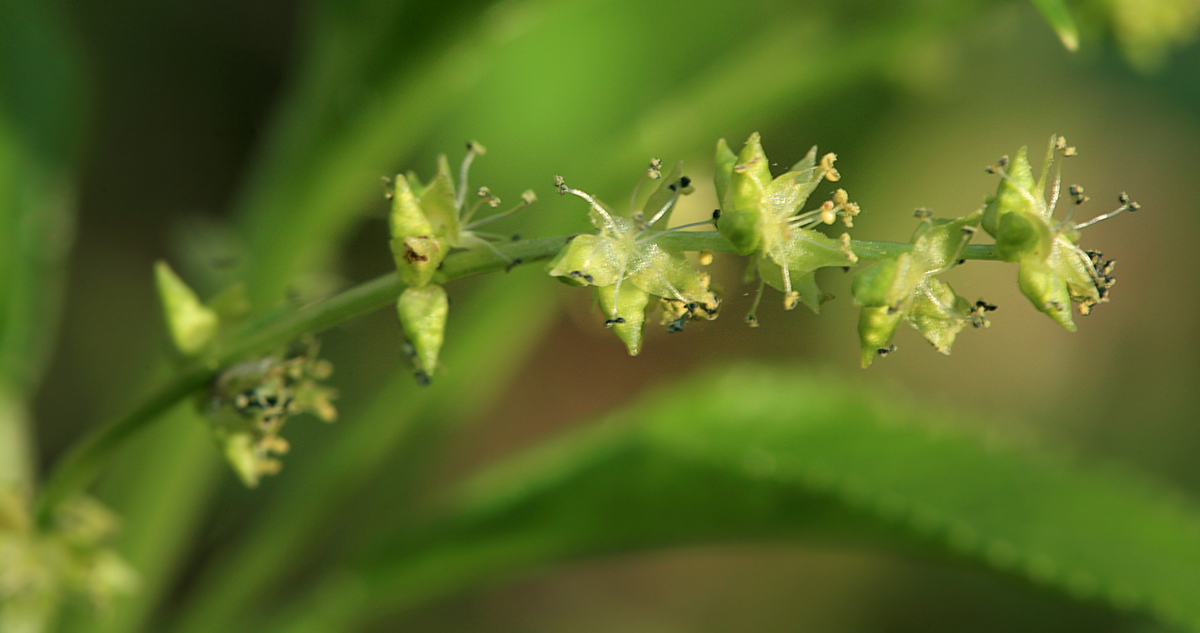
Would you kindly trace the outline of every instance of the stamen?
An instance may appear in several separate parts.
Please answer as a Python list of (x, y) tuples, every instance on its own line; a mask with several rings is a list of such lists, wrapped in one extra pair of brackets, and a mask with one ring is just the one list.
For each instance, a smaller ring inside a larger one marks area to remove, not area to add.
[(684, 176), (677, 183), (673, 183), (670, 187), (673, 192), (672, 196), (664, 205), (650, 220), (646, 221), (647, 225), (651, 226), (660, 219), (675, 205), (680, 197), (690, 185), (690, 179)]
[(1128, 195), (1123, 192), (1118, 199), (1123, 203), (1122, 206), (1113, 211), (1096, 217), (1091, 220), (1075, 226), (1076, 229), (1082, 229), (1120, 214), (1125, 211), (1135, 212), (1141, 208), (1138, 203), (1130, 201)]
[(853, 251), (851, 247), (852, 241), (848, 233), (843, 233), (840, 237), (840, 243), (842, 251), (846, 254), (847, 258), (852, 264), (856, 264), (858, 261), (858, 256)]
[(617, 226), (611, 215), (599, 204), (597, 200), (590, 195), (582, 191), (568, 187), (565, 183), (564, 178), (560, 175), (556, 175), (554, 181), (556, 188), (558, 188), (560, 196), (569, 193), (577, 196), (588, 202), (592, 208), (604, 217), (613, 231), (617, 232)]
[(837, 158), (835, 153), (827, 153), (822, 158), (820, 162), (820, 167), (825, 178), (831, 182), (835, 182), (840, 180), (840, 174), (833, 165)]
[(662, 160), (657, 158), (651, 158), (649, 166), (639, 179), (631, 195), (630, 204), (630, 216), (633, 216), (636, 211), (637, 201), (640, 189), (647, 178), (656, 180), (661, 178)]
[(756, 314), (760, 303), (764, 293), (765, 282), (760, 279), (758, 289), (754, 300), (750, 309), (745, 318), (745, 320), (748, 326), (754, 328), (759, 327), (759, 323)]
[(461, 209), (465, 203), (466, 195), (468, 184), (468, 172), (471, 164), (477, 155), (482, 155), (486, 153), (486, 148), (477, 142), (471, 141), (466, 144), (467, 153), (463, 160), (460, 170), (460, 177), (459, 188), (456, 198), (456, 204), (457, 208)]
[[(466, 225), (464, 228), (468, 230), (511, 216), (519, 211), (532, 205), (537, 200), (536, 195), (532, 190), (527, 190), (522, 195), (522, 201), (508, 211), (493, 215), (488, 217)], [(500, 201), (496, 199), (497, 204)], [(474, 213), (474, 209), (472, 209), (472, 214)]]

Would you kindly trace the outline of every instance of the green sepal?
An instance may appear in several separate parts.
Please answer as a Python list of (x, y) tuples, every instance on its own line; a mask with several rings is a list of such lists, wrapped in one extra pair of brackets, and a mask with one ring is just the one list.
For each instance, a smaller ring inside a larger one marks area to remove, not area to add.
[(812, 229), (793, 228), (789, 240), (775, 244), (765, 257), (758, 257), (758, 273), (765, 283), (778, 290), (787, 292), (787, 285), (783, 276), (783, 265), (787, 267), (793, 291), (799, 292), (801, 301), (812, 310), (819, 313), (819, 306), (826, 296), (817, 288), (814, 271), (826, 267), (845, 267), (853, 263), (838, 241)]
[(419, 377), (426, 379), (433, 374), (438, 364), (438, 358), (444, 339), (449, 303), (445, 290), (440, 285), (433, 284), (422, 287), (409, 287), (401, 294), (397, 302), (398, 315), (406, 338), (413, 347), (414, 351), (413, 361)]
[(886, 306), (877, 307), (863, 307), (860, 312), (860, 317), (858, 327), (861, 345), (861, 363), (863, 368), (868, 368), (881, 350), (887, 348), (898, 326), (903, 315), (898, 311)]
[(155, 263), (156, 282), (165, 317), (173, 342), (180, 353), (189, 357), (196, 356), (206, 349), (214, 339), (220, 323), (220, 319), (216, 311), (202, 304), (195, 293), (182, 279), (178, 277), (166, 262), (161, 260)]
[(730, 184), (733, 168), (737, 163), (737, 156), (731, 150), (726, 141), (722, 138), (717, 143), (714, 170), (714, 183), (717, 195), (718, 204), (724, 209), (727, 205), (726, 198), (730, 188)]
[(1048, 155), (1041, 179), (1036, 182), (1027, 155), (1027, 147), (1022, 147), (1008, 165), (995, 195), (988, 200), (982, 218), (982, 227), (995, 239), (997, 255), (1004, 261), (1018, 262), (1030, 255), (1039, 255), (1043, 257), (1048, 254), (1052, 235), (1048, 222), (1046, 205), (1042, 196), (1045, 183), (1046, 172), (1053, 157), (1052, 153)]
[(1077, 331), (1071, 313), (1071, 302), (1079, 302), (1089, 307), (1102, 301), (1099, 289), (1082, 257), (1074, 247), (1069, 235), (1059, 235), (1055, 242), (1048, 258), (1030, 257), (1021, 261), (1018, 272), (1018, 283), (1022, 292), (1038, 310), (1046, 314), (1070, 331)]
[(421, 207), (432, 228), (432, 234), (440, 238), (450, 240), (450, 247), (456, 247), (459, 230), (459, 213), (454, 182), (447, 157), (443, 154), (438, 156), (438, 170), (433, 180), (429, 182), (420, 196)]
[(759, 132), (754, 132), (749, 137), (737, 158), (737, 165), (742, 167), (742, 170), (732, 169), (727, 194), (731, 208), (735, 210), (742, 209), (761, 208), (764, 191), (772, 180), (768, 160), (762, 148)]
[(622, 283), (619, 288), (616, 284), (596, 288), (595, 292), (601, 308), (611, 328), (625, 345), (630, 355), (635, 356), (639, 354), (641, 349), (645, 319), (645, 310), (650, 298), (649, 293), (629, 283)]
[(864, 307), (889, 307), (898, 311), (911, 296), (924, 276), (924, 270), (911, 253), (903, 253), (896, 257), (881, 260), (873, 266), (863, 269), (856, 274), (851, 284), (851, 291), (857, 304)]
[(590, 285), (605, 286), (615, 284), (620, 277), (624, 257), (620, 241), (603, 235), (582, 234), (575, 237), (548, 265), (550, 275), (581, 285)]
[(419, 194), (410, 184), (407, 177), (403, 175), (397, 175), (392, 182), (392, 207), (389, 217), (389, 224), (391, 236), (394, 240), (412, 236), (432, 236), (434, 232), (431, 223), (422, 209), (419, 198)]
[(983, 211), (977, 211), (966, 216), (952, 220), (936, 219), (920, 223), (912, 238), (914, 258), (921, 262), (921, 266), (926, 272), (947, 270), (956, 264), (957, 258), (961, 257), (964, 249), (969, 244), (981, 222)]
[(912, 325), (941, 353), (949, 355), (957, 333), (965, 327), (972, 307), (968, 301), (955, 293), (950, 285), (937, 279), (930, 277), (922, 280), (907, 316)]
[[(819, 288), (815, 279), (815, 271), (800, 273), (789, 271), (792, 290), (798, 293), (800, 301), (818, 315), (820, 306), (828, 297)], [(766, 257), (756, 257), (759, 278), (768, 285), (780, 291), (786, 291), (786, 286), (781, 266)]]
[(762, 203), (770, 208), (769, 215), (779, 219), (794, 216), (824, 178), (824, 173), (815, 169), (817, 149), (814, 145), (806, 155), (789, 171), (772, 180), (766, 185)]

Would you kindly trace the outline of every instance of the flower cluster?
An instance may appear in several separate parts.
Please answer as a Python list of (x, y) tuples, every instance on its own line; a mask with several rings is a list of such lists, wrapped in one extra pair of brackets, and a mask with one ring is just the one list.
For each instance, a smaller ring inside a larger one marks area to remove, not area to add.
[[(735, 156), (723, 139), (717, 145), (715, 182), (720, 205), (717, 228), (739, 254), (749, 255), (762, 282), (784, 292), (784, 307), (790, 311), (801, 301), (816, 313), (826, 297), (816, 285), (815, 271), (821, 267), (846, 266), (858, 262), (846, 233), (837, 241), (814, 229), (821, 224), (831, 225), (840, 218), (847, 228), (860, 211), (857, 204), (850, 202), (845, 189), (837, 189), (831, 198), (814, 210), (802, 211), (808, 198), (822, 181), (837, 182), (841, 176), (833, 166), (836, 157), (833, 153), (825, 154), (818, 163), (816, 146), (785, 174), (773, 178), (757, 132), (750, 136), (740, 154)], [(756, 326), (757, 299), (746, 321)]]
[[(816, 312), (828, 297), (817, 285), (815, 271), (827, 267), (851, 268), (863, 257), (879, 261), (856, 274), (850, 290), (861, 309), (859, 324), (862, 366), (896, 349), (891, 341), (900, 323), (907, 320), (941, 353), (949, 354), (958, 333), (968, 324), (980, 329), (991, 326), (986, 315), (997, 307), (981, 299), (970, 303), (937, 277), (967, 259), (968, 246), (981, 227), (996, 240), (985, 258), (1019, 263), (1018, 285), (1036, 307), (1073, 331), (1069, 305), (1077, 302), (1083, 315), (1104, 300), (1113, 284), (1113, 262), (1076, 246), (1080, 228), (1138, 206), (1121, 193), (1122, 208), (1082, 224), (1051, 218), (1061, 188), (1056, 177), (1049, 203), (1043, 198), (1054, 154), (1075, 155), (1062, 137), (1053, 136), (1040, 180), (1035, 182), (1024, 150), (989, 171), (1002, 175), (999, 191), (977, 212), (955, 219), (935, 219), (927, 209), (915, 212), (921, 222), (908, 245), (881, 243), (858, 252), (848, 233), (836, 239), (818, 231), (819, 226), (840, 223), (849, 228), (861, 211), (842, 188), (835, 189), (826, 201), (805, 211), (809, 198), (821, 183), (841, 180), (832, 152), (819, 157), (816, 147), (784, 174), (773, 176), (756, 132), (737, 155), (721, 139), (715, 157), (715, 186), (720, 206), (712, 220), (732, 251), (751, 258), (748, 278), (759, 278), (759, 290), (746, 321), (756, 327), (756, 311), (766, 284), (783, 292), (785, 310), (803, 303)], [(690, 192), (690, 181), (676, 170), (663, 180), (660, 161), (652, 161), (646, 177), (663, 181), (645, 203), (638, 205), (638, 186), (627, 211), (621, 212), (557, 179), (559, 194), (573, 194), (589, 202), (591, 220), (599, 233), (577, 236), (549, 265), (550, 274), (571, 284), (592, 286), (607, 322), (635, 356), (640, 350), (649, 297), (658, 295), (663, 306), (663, 322), (676, 332), (690, 318), (715, 318), (717, 303), (707, 276), (693, 269), (682, 253), (664, 244), (670, 214), (680, 196)], [(1087, 199), (1074, 184), (1068, 190), (1077, 205)]]
[(336, 421), (337, 413), (331, 402), (337, 392), (321, 384), (332, 372), (332, 365), (327, 361), (318, 359), (319, 344), (310, 334), (272, 355), (235, 364), (217, 376), (210, 391), (202, 400), (202, 408), (213, 425), (214, 435), (227, 460), (247, 487), (256, 487), (261, 476), (277, 473), (283, 464), (275, 457), (289, 451), (289, 443), (279, 434), (287, 419), (296, 414), (311, 413), (326, 423)]
[[(677, 165), (667, 178), (662, 178), (661, 161), (654, 159), (634, 192), (627, 212), (619, 212), (584, 192), (567, 186), (561, 176), (554, 180), (560, 195), (573, 194), (587, 201), (590, 207), (589, 217), (600, 233), (576, 236), (548, 265), (549, 274), (574, 285), (591, 286), (607, 319), (605, 325), (613, 329), (632, 355), (640, 353), (647, 306), (651, 296), (658, 296), (664, 307), (664, 323), (677, 332), (688, 319), (715, 319), (720, 303), (711, 288), (709, 276), (695, 271), (682, 252), (659, 243), (664, 234), (690, 225), (666, 229), (672, 212), (680, 196), (691, 193), (690, 179), (681, 175), (681, 167)], [(646, 179), (659, 181), (659, 185), (639, 209), (638, 190)]]
[(427, 385), (437, 366), (448, 312), (448, 299), (443, 287), (431, 282), (434, 273), (451, 249), (487, 248), (510, 265), (518, 264), (496, 249), (492, 242), (503, 238), (477, 231), (478, 227), (508, 216), (534, 203), (537, 198), (531, 190), (524, 193), (520, 203), (508, 211), (472, 222), (475, 212), (484, 205), (495, 208), (502, 203), (487, 187), (480, 187), (474, 193), (475, 202), (468, 207), (468, 172), (474, 157), (485, 154), (485, 148), (477, 142), (470, 142), (460, 169), (458, 187), (454, 182), (446, 155), (438, 156), (438, 173), (425, 185), (411, 172), (385, 180), (386, 196), (393, 201), (389, 220), (392, 251), (399, 276), (407, 287), (398, 299), (397, 310), (411, 353), (418, 382)]
[(95, 607), (103, 608), (115, 598), (133, 593), (139, 583), (138, 574), (109, 546), (117, 530), (118, 520), (109, 510), (87, 497), (73, 497), (57, 509), (49, 525), (37, 526), (31, 512), (29, 496), (12, 486), (0, 486), (0, 631), (51, 631), (59, 605), (67, 599), (83, 598)]
[[(319, 383), (332, 373), (331, 363), (317, 359), (318, 343), (314, 337), (306, 336), (273, 354), (239, 362), (218, 375), (198, 402), (200, 410), (210, 422), (214, 438), (231, 467), (248, 487), (256, 487), (261, 476), (278, 472), (282, 464), (274, 456), (288, 452), (288, 443), (279, 434), (285, 421), (294, 414), (312, 413), (326, 422), (333, 422), (337, 413), (331, 402), (336, 393)], [(205, 303), (163, 262), (158, 262), (156, 269), (157, 282), (167, 324), (178, 353), (185, 359), (205, 359), (215, 350), (221, 333), (242, 320), (249, 310), (242, 286), (234, 286)]]
[(1136, 211), (1141, 207), (1124, 193), (1119, 196), (1120, 208), (1081, 224), (1071, 222), (1075, 207), (1089, 200), (1078, 185), (1069, 186), (1068, 192), (1074, 204), (1064, 220), (1055, 222), (1053, 213), (1061, 193), (1061, 177), (1056, 173), (1048, 203), (1045, 196), (1049, 173), (1056, 154), (1068, 157), (1076, 155), (1076, 148), (1068, 146), (1063, 136), (1051, 137), (1039, 179), (1035, 182), (1026, 148), (1022, 147), (1012, 160), (1003, 157), (998, 166), (989, 168), (989, 172), (999, 174), (1002, 178), (996, 195), (988, 200), (982, 219), (982, 227), (996, 239), (996, 253), (1003, 261), (1019, 263), (1018, 282), (1022, 292), (1038, 309), (1072, 332), (1076, 329), (1070, 309), (1072, 303), (1078, 303), (1081, 315), (1088, 315), (1096, 304), (1108, 301), (1108, 292), (1115, 282), (1112, 273), (1115, 261), (1103, 261), (1100, 252), (1082, 250), (1077, 244), (1081, 229), (1125, 211)]
[(990, 325), (983, 315), (996, 307), (981, 300), (972, 304), (954, 292), (950, 285), (936, 278), (957, 264), (980, 224), (982, 210), (956, 220), (935, 220), (927, 210), (918, 210), (917, 215), (921, 222), (911, 241), (913, 250), (880, 261), (856, 274), (851, 287), (855, 302), (862, 307), (859, 324), (863, 367), (868, 367), (876, 356), (888, 354), (896, 348), (889, 343), (901, 321), (906, 320), (922, 334), (941, 353), (948, 354), (957, 335), (968, 322), (978, 328)]

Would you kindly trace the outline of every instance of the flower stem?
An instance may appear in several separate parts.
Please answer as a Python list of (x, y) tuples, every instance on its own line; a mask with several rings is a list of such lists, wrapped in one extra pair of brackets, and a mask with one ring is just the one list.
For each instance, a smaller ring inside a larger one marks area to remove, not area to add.
[[(36, 512), (40, 526), (49, 526), (59, 504), (88, 486), (102, 467), (125, 441), (189, 395), (204, 387), (223, 369), (248, 356), (266, 352), (305, 333), (321, 331), (393, 303), (404, 287), (394, 272), (361, 284), (329, 298), (306, 305), (285, 313), (272, 315), (238, 329), (220, 341), (214, 353), (186, 365), (127, 414), (109, 422), (78, 442), (55, 464), (37, 501)], [(497, 250), (510, 259), (503, 259), (491, 250), (481, 249), (457, 252), (446, 259), (433, 280), (438, 284), (474, 275), (504, 270), (518, 263), (528, 263), (552, 258), (574, 235), (512, 242), (498, 245)], [(733, 248), (717, 231), (668, 233), (658, 239), (665, 246), (686, 251), (734, 252)], [(911, 250), (911, 244), (885, 242), (853, 241), (852, 248), (861, 259), (880, 259)], [(970, 246), (963, 254), (963, 259), (996, 260), (992, 246)]]

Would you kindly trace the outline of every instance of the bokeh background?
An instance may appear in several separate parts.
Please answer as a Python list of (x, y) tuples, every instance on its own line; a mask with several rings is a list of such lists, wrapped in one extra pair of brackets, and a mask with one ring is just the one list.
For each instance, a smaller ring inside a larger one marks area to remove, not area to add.
[[(63, 0), (34, 11), (60, 31), (56, 44), (77, 60), (79, 131), (73, 173), (77, 219), (55, 352), (34, 403), (42, 472), (79, 435), (127, 407), (155, 376), (169, 346), (152, 286), (152, 261), (164, 257), (205, 295), (245, 278), (258, 306), (324, 293), (385, 273), (391, 266), (380, 176), (406, 169), (429, 175), (440, 152), (457, 163), (469, 138), (488, 146), (471, 177), (507, 200), (532, 187), (542, 200), (502, 228), (530, 238), (588, 229), (581, 201), (553, 196), (553, 174), (610, 202), (624, 201), (649, 156), (681, 161), (699, 186), (675, 217), (702, 219), (716, 206), (709, 182), (714, 141), (761, 131), (768, 156), (787, 167), (814, 145), (838, 153), (843, 185), (864, 210), (851, 233), (857, 238), (907, 240), (917, 206), (953, 217), (975, 210), (997, 182), (983, 168), (1026, 144), (1037, 158), (1052, 133), (1064, 134), (1081, 155), (1066, 162), (1063, 181), (1082, 185), (1093, 199), (1079, 214), (1108, 212), (1126, 190), (1144, 209), (1089, 228), (1081, 243), (1119, 261), (1113, 298), (1068, 333), (1033, 309), (1016, 288), (1014, 267), (979, 261), (948, 275), (961, 295), (998, 304), (990, 331), (964, 331), (949, 358), (937, 354), (911, 329), (899, 332), (897, 353), (860, 370), (848, 275), (826, 270), (820, 282), (838, 298), (817, 314), (783, 311), (769, 290), (755, 330), (740, 321), (750, 302), (738, 259), (718, 256), (711, 272), (726, 289), (723, 318), (674, 334), (651, 332), (642, 355), (631, 359), (592, 309), (589, 294), (550, 282), (538, 265), (455, 284), (443, 375), (426, 391), (413, 386), (394, 315), (386, 309), (325, 334), (342, 416), (334, 427), (297, 419), (285, 433), (294, 446), (281, 475), (248, 492), (222, 464), (194, 416), (182, 409), (137, 441), (112, 468), (97, 494), (126, 519), (120, 547), (148, 579), (141, 597), (115, 608), (107, 630), (189, 630), (229, 568), (258, 592), (249, 608), (268, 611), (375, 535), (411, 524), (438, 491), (479, 467), (590, 419), (697, 368), (751, 359), (804, 364), (867, 388), (904, 392), (935, 409), (960, 409), (980, 432), (1137, 468), (1174, 487), (1199, 495), (1200, 280), (1194, 252), (1200, 239), (1200, 48), (1194, 43), (1200, 8), (1192, 1), (1095, 0), (1070, 4), (1081, 26), (1080, 50), (1068, 52), (1030, 2), (870, 2), (520, 1), (381, 2)], [(674, 550), (570, 566), (472, 591), (378, 623), (378, 631), (1060, 631), (1153, 630), (1150, 625), (968, 570), (871, 551), (760, 545)]]

